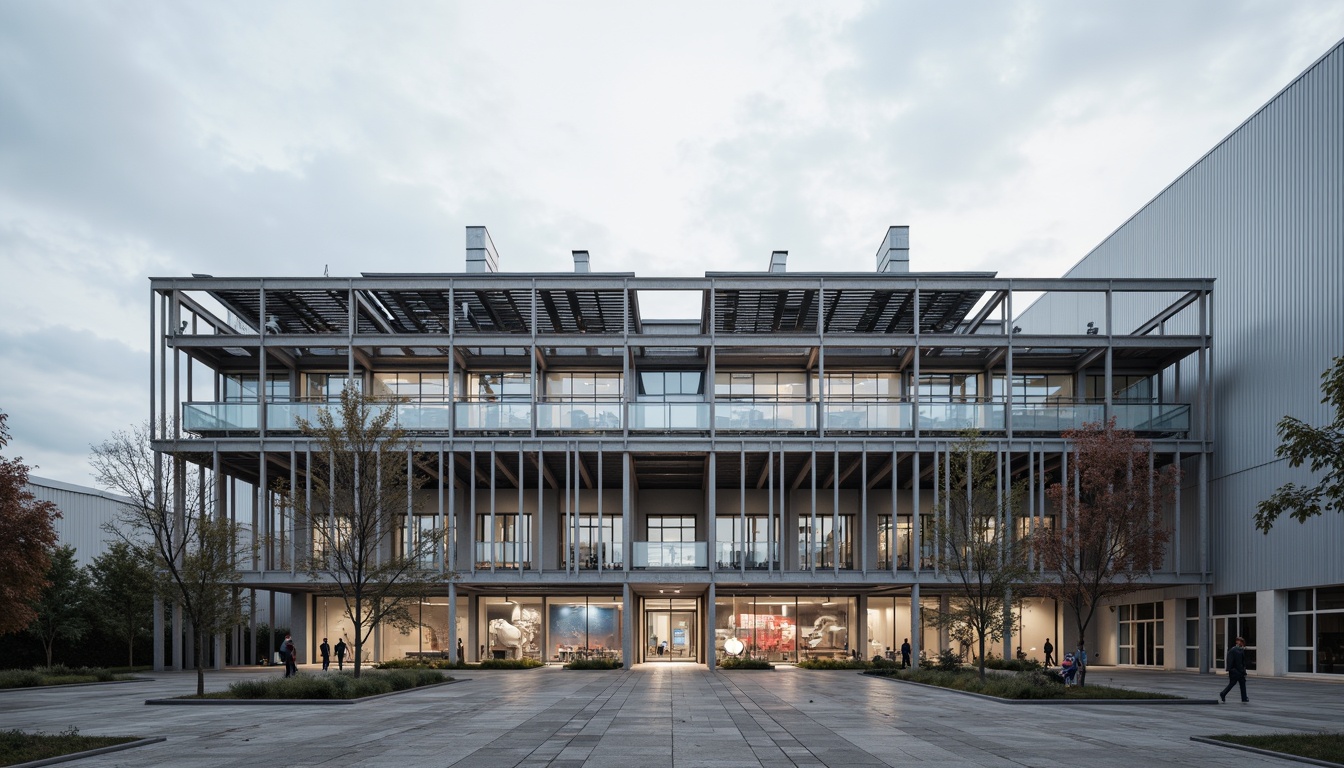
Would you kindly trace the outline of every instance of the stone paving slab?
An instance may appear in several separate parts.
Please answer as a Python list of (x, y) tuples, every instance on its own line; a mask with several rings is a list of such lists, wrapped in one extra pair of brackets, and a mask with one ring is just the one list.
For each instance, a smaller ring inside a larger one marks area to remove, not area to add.
[[(163, 736), (167, 741), (128, 752), (81, 759), (80, 768), (155, 766), (395, 766), (665, 768), (952, 766), (1112, 767), (1153, 766), (1283, 766), (1279, 759), (1202, 744), (1189, 738), (1220, 733), (1260, 733), (1338, 729), (1344, 721), (1344, 681), (1252, 677), (1249, 704), (1173, 708), (1164, 706), (1022, 708), (840, 672), (812, 671), (783, 667), (771, 673), (728, 675), (687, 664), (649, 665), (596, 677), (568, 675), (559, 670), (473, 672), (473, 679), (451, 686), (415, 691), (355, 708), (328, 708), (305, 704), (264, 708), (146, 707), (142, 701), (193, 692), (193, 673), (157, 673), (155, 679), (98, 688), (32, 690), (0, 697), (0, 729), (59, 731), (74, 725), (84, 734)], [(1207, 699), (1226, 681), (1215, 676), (1092, 667), (1088, 681)], [(234, 680), (278, 675), (281, 671), (251, 668), (207, 674), (207, 689), (218, 691)]]

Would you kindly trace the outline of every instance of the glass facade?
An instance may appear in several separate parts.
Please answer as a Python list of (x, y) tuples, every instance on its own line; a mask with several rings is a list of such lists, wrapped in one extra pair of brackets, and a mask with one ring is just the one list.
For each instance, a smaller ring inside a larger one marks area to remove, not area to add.
[(1339, 675), (1344, 673), (1344, 587), (1334, 587), (1289, 591), (1288, 596), (1288, 654), (1289, 672), (1317, 673)]
[(1213, 668), (1225, 669), (1226, 649), (1234, 644), (1235, 637), (1243, 637), (1246, 644), (1245, 657), (1248, 670), (1256, 670), (1256, 637), (1257, 633), (1255, 593), (1241, 593), (1231, 595), (1215, 596), (1212, 601), (1213, 643)]
[(595, 658), (621, 660), (623, 637), (622, 632), (623, 608), (620, 597), (579, 597), (575, 598), (551, 598), (547, 600), (547, 648), (551, 662), (566, 662), (574, 659)]
[(1163, 666), (1165, 662), (1164, 633), (1164, 603), (1158, 602), (1118, 606), (1118, 638), (1117, 661), (1123, 665), (1150, 666)]
[(741, 642), (740, 655), (772, 661), (791, 662), (809, 658), (843, 658), (850, 654), (851, 619), (854, 613), (854, 598), (836, 597), (721, 597), (716, 600), (715, 648), (717, 658), (726, 658), (725, 644), (730, 638)]

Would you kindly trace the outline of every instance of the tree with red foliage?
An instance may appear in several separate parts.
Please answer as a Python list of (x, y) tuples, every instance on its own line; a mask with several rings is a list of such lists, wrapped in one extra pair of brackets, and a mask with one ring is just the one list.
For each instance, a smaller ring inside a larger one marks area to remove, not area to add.
[(1073, 616), (1081, 639), (1099, 607), (1115, 597), (1144, 588), (1140, 579), (1162, 565), (1171, 531), (1162, 524), (1162, 508), (1174, 497), (1179, 481), (1179, 468), (1172, 464), (1157, 470), (1149, 461), (1150, 442), (1136, 438), (1132, 431), (1116, 428), (1114, 418), (1106, 424), (1094, 423), (1062, 433), (1073, 444), (1065, 483), (1054, 483), (1045, 493), (1062, 517), (1060, 524), (1035, 535), (1033, 545), (1047, 574), (1057, 575), (1057, 580), (1048, 577), (1037, 584), (1037, 591), (1060, 602)]
[[(58, 539), (53, 522), (61, 515), (55, 504), (37, 499), (27, 488), (30, 469), (19, 456), (11, 459), (0, 456), (0, 635), (24, 630), (37, 616), (32, 606), (47, 585), (46, 573), (50, 565), (50, 552), (55, 549)], [(8, 444), (10, 437), (6, 426), (7, 414), (0, 412), (0, 450)]]

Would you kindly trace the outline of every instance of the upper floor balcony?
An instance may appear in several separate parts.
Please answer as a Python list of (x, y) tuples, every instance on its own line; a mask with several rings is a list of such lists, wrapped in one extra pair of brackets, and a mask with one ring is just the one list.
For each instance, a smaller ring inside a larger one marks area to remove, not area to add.
[[(1082, 401), (1028, 403), (987, 400), (944, 402), (925, 400), (720, 400), (709, 402), (535, 401), (416, 401), (388, 402), (397, 424), (411, 432), (430, 434), (599, 434), (708, 433), (814, 435), (822, 432), (846, 434), (938, 434), (973, 429), (990, 434), (1055, 434), (1114, 417), (1118, 426), (1141, 434), (1185, 436), (1191, 429), (1191, 405), (1182, 403), (1123, 402), (1110, 404)], [(182, 429), (195, 434), (250, 433), (262, 430), (262, 409), (257, 402), (194, 402), (182, 405)], [(323, 401), (284, 401), (265, 404), (265, 429), (269, 432), (297, 432), (300, 419), (316, 424), (318, 411), (332, 405)]]

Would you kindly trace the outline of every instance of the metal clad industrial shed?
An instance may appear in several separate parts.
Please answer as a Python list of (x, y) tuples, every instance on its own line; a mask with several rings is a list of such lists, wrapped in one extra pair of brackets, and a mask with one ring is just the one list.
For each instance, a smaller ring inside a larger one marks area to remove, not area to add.
[[(1335, 514), (1303, 524), (1283, 519), (1267, 537), (1253, 528), (1256, 503), (1284, 482), (1311, 482), (1309, 472), (1292, 469), (1275, 456), (1277, 422), (1287, 414), (1320, 426), (1330, 418), (1329, 408), (1320, 403), (1320, 375), (1344, 347), (1344, 117), (1344, 42), (1334, 47), (1080, 261), (1066, 276), (1078, 278), (1143, 277), (1215, 277), (1213, 372), (1214, 451), (1211, 469), (1213, 594), (1344, 584), (1344, 558), (1339, 557), (1339, 543), (1344, 540), (1344, 515)], [(1045, 299), (1024, 313), (1020, 323), (1031, 330), (1078, 325), (1097, 310)], [(1118, 329), (1139, 316), (1140, 308), (1116, 307)], [(1181, 387), (1191, 392), (1195, 381), (1187, 379)]]

